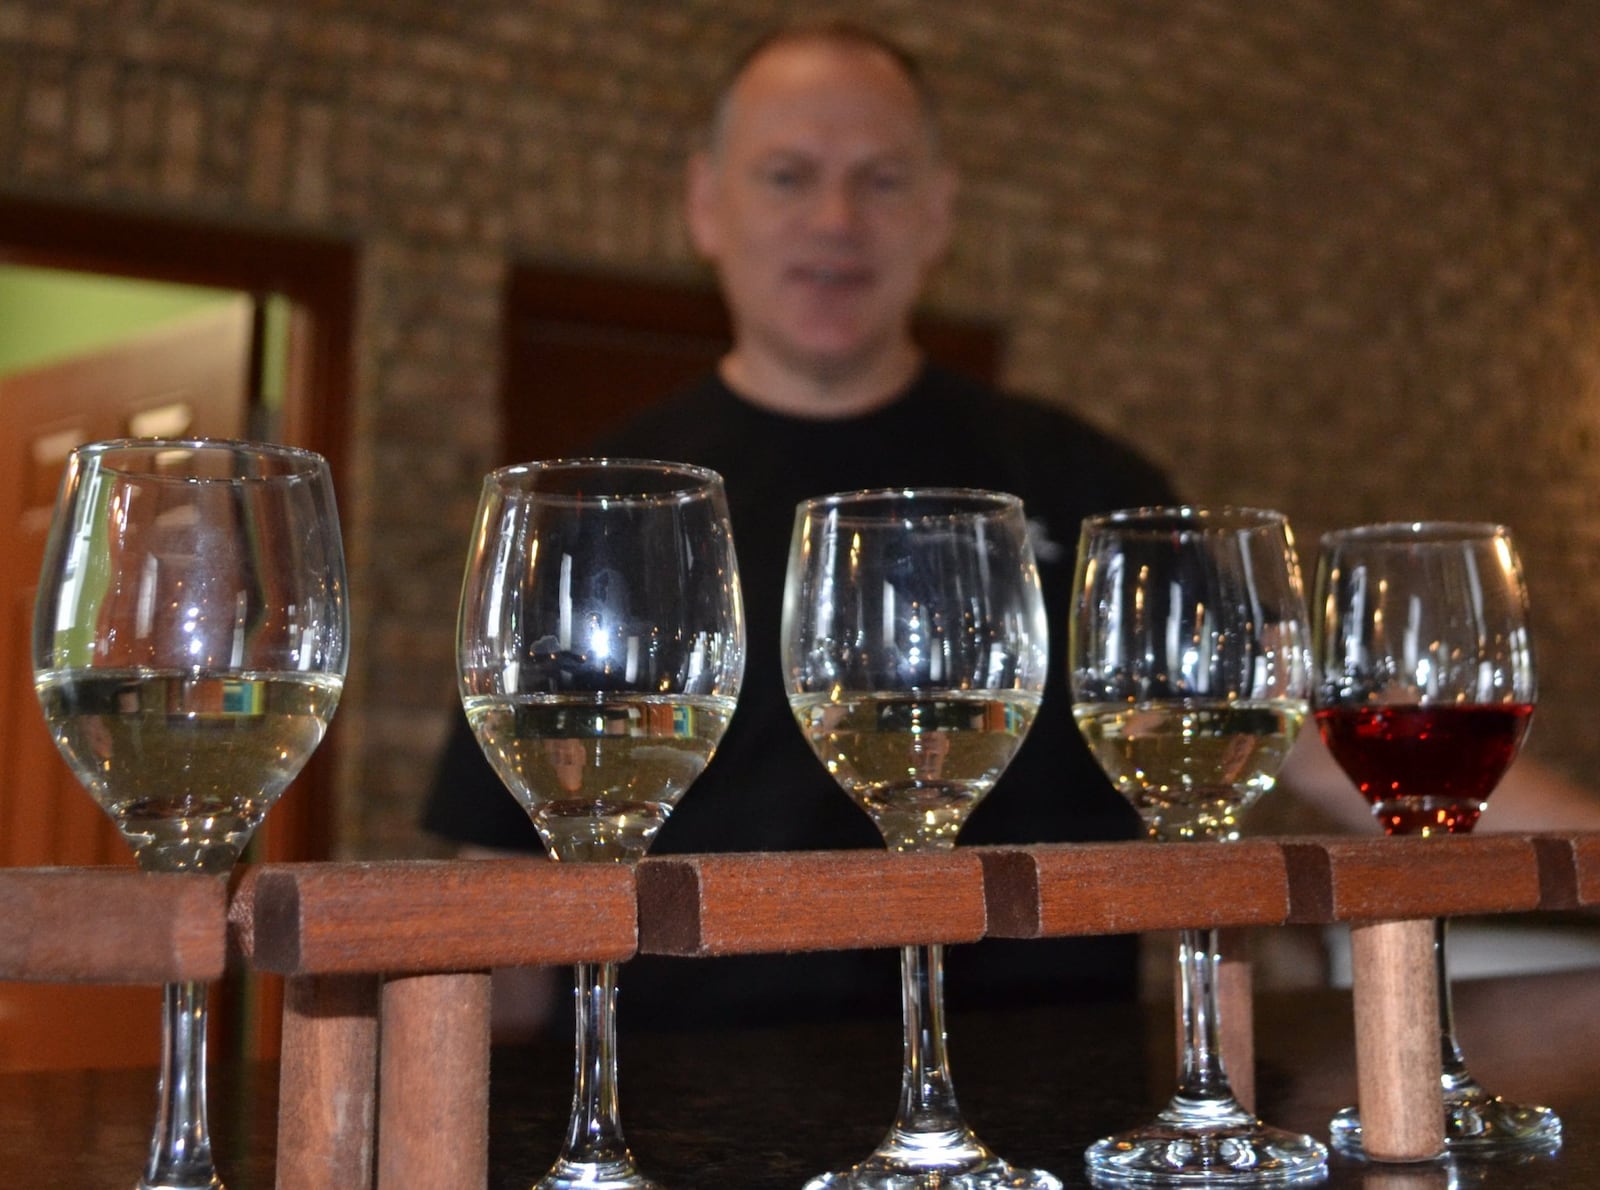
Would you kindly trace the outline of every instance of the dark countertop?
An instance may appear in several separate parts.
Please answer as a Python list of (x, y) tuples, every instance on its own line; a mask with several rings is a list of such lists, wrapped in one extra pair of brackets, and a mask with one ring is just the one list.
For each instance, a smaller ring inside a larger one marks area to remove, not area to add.
[[(632, 1148), (647, 1172), (667, 1187), (743, 1190), (797, 1189), (813, 1174), (857, 1161), (875, 1145), (890, 1121), (898, 1091), (899, 1029), (891, 1020), (715, 1033), (625, 1035), (620, 1046), (622, 1117)], [(1051, 1169), (1070, 1187), (1087, 1186), (1081, 1150), (1098, 1136), (1145, 1122), (1173, 1090), (1171, 1008), (1102, 1007), (950, 1014), (949, 1027), (955, 1083), (969, 1124), (1009, 1161)], [(1510, 1097), (1532, 1098), (1555, 1106), (1566, 1124), (1566, 1143), (1554, 1158), (1462, 1168), (1369, 1166), (1335, 1155), (1326, 1185), (1332, 1190), (1444, 1190), (1477, 1185), (1525, 1190), (1589, 1190), (1600, 1182), (1600, 1014), (1593, 1013), (1600, 971), (1458, 984), (1456, 995), (1460, 1038), (1479, 1080)], [(0, 1075), (0, 1164), (14, 1184), (124, 1190), (141, 1163), (154, 1107), (154, 1073), (137, 1070)], [(1355, 1085), (1348, 995), (1315, 992), (1262, 996), (1257, 1003), (1258, 1095), (1267, 1121), (1325, 1136), (1328, 1114), (1352, 1100)], [(570, 1096), (571, 1047), (554, 1043), (496, 1049), (492, 1068), (491, 1190), (524, 1190), (549, 1166), (563, 1133)], [(275, 1073), (264, 1066), (213, 1073), (211, 1119), (220, 1171), (231, 1190), (264, 1190), (271, 1186)]]

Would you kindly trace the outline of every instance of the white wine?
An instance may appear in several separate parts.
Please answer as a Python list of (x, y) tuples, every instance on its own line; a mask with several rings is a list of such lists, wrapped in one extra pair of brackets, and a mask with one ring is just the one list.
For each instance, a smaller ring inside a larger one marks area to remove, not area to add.
[(491, 765), (529, 815), (552, 858), (573, 861), (630, 861), (643, 855), (675, 804), (708, 764), (733, 712), (734, 699), (615, 693), (474, 696), (463, 700), (467, 718)]
[(41, 673), (36, 679), (37, 694), (58, 748), (87, 790), (115, 821), (145, 870), (224, 872), (231, 867), (268, 810), (319, 744), (338, 702), (343, 680), (337, 676), (290, 673), (217, 674), (145, 669), (82, 669)]
[(1138, 809), (1149, 835), (1157, 840), (1238, 839), (1240, 814), (1270, 789), (1306, 715), (1308, 706), (1301, 699), (1228, 701), (1195, 699), (1170, 702), (1088, 704), (1073, 707), (1075, 718), (1096, 759), (1120, 793)]
[(1007, 766), (1036, 714), (1040, 696), (1030, 691), (948, 691), (929, 695), (861, 693), (790, 695), (791, 707), (804, 736), (841, 787), (870, 816), (892, 851), (953, 847), (964, 821)]

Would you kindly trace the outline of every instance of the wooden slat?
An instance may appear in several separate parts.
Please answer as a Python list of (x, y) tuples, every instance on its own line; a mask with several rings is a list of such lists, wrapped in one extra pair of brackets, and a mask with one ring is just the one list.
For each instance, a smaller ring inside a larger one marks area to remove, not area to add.
[(1289, 913), (1289, 894), (1284, 859), (1278, 844), (1267, 840), (1246, 840), (1234, 843), (1158, 843), (1050, 844), (1025, 848), (981, 847), (988, 902), (990, 935), (1021, 938), (1137, 932), (1173, 928), (1281, 924)]
[(1573, 841), (1573, 850), (1575, 870), (1575, 888), (1577, 905), (1587, 908), (1600, 906), (1600, 834), (1592, 833), (1576, 837)]
[(863, 948), (974, 941), (985, 934), (984, 876), (975, 848), (934, 854), (902, 855), (862, 850), (646, 858), (638, 867), (640, 950), (648, 953), (695, 956), (765, 952)]
[(188, 874), (155, 874), (120, 868), (42, 868), (0, 870), (0, 978), (13, 980), (116, 984), (158, 984), (183, 981), (214, 981), (223, 975), (226, 957), (226, 887), (222, 878)]
[(1284, 841), (1293, 898), (1292, 921), (1304, 923), (1399, 920), (1441, 916), (1525, 911), (1539, 906), (1541, 891), (1538, 857), (1530, 839), (1521, 836), (1489, 835), (1479, 837), (1435, 838), (1418, 837), (1297, 839)]
[[(512, 966), (626, 959), (636, 951), (636, 908), (633, 873), (624, 866), (604, 864), (559, 865), (540, 859), (498, 861), (439, 861), (264, 865), (249, 886), (253, 903), (247, 914), (254, 960), (261, 969), (287, 975), (454, 972)], [(236, 925), (246, 916), (242, 910), (235, 914)]]
[(1575, 840), (1572, 836), (1536, 835), (1529, 838), (1535, 851), (1540, 881), (1540, 908), (1546, 910), (1565, 910), (1579, 908)]
[(259, 864), (238, 865), (230, 875), (227, 911), (227, 937), (230, 954), (249, 962), (254, 961), (254, 931), (255, 883), (262, 869)]

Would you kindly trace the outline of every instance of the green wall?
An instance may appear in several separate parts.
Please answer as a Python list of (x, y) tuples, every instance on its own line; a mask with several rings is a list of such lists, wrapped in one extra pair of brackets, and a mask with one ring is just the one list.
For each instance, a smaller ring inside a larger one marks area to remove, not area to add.
[(0, 375), (24, 370), (108, 346), (168, 321), (231, 298), (231, 291), (125, 279), (88, 274), (0, 265)]

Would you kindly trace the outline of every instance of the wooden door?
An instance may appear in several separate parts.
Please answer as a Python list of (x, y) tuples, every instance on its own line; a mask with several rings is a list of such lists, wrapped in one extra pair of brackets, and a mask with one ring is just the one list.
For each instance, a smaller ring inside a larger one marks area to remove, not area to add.
[[(244, 436), (251, 389), (254, 302), (242, 295), (114, 348), (0, 379), (0, 722), (0, 866), (131, 864), (131, 853), (106, 815), (88, 797), (59, 756), (46, 730), (33, 692), (30, 642), (34, 592), (56, 489), (67, 452), (82, 442), (117, 436)], [(0, 983), (0, 1069), (153, 1064), (159, 1057), (159, 989)]]

